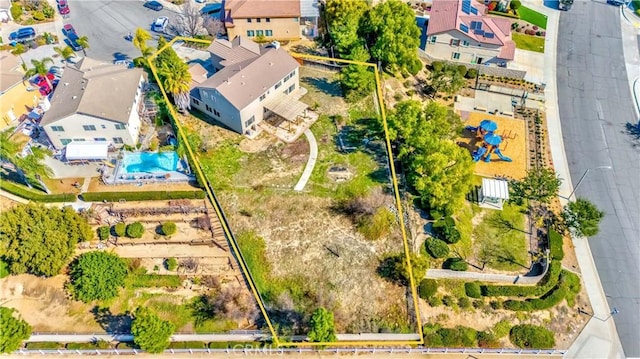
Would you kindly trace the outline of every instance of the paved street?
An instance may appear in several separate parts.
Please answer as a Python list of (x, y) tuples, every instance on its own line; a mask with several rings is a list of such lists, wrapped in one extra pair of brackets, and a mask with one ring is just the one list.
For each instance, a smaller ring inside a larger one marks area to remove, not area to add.
[(95, 1), (69, 0), (71, 12), (70, 16), (63, 20), (63, 24), (71, 23), (80, 36), (88, 35), (90, 47), (87, 51), (87, 56), (101, 60), (111, 62), (118, 56), (124, 55), (132, 59), (141, 55), (132, 43), (123, 38), (130, 32), (134, 33), (136, 28), (140, 27), (149, 30), (155, 39), (159, 35), (150, 31), (151, 24), (158, 16), (168, 16), (171, 24), (175, 24), (176, 13), (166, 8), (161, 11), (154, 11), (143, 7), (143, 1), (111, 1), (105, 0)]
[[(589, 239), (590, 248), (610, 307), (618, 309), (620, 313), (613, 317), (626, 357), (640, 357), (640, 261), (640, 151), (632, 146), (630, 139), (623, 131), (627, 122), (637, 121), (623, 54), (623, 43), (621, 33), (620, 10), (601, 1), (575, 2), (570, 11), (562, 13), (559, 27), (557, 63), (557, 83), (558, 103), (564, 143), (570, 172), (574, 186), (578, 184), (580, 178), (588, 171), (576, 192), (576, 196), (588, 198), (607, 214), (601, 225), (601, 233)], [(631, 55), (637, 60), (637, 46), (625, 40), (624, 47), (634, 45), (636, 53)], [(609, 313), (598, 313), (601, 317)]]

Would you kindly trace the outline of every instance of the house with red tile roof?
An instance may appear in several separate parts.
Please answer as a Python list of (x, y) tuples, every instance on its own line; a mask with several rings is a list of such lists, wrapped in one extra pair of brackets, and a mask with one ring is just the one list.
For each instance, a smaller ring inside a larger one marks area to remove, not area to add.
[(480, 64), (492, 64), (503, 65), (507, 62), (513, 60), (516, 46), (511, 37), (511, 22), (508, 18), (495, 17), (487, 15), (487, 9), (485, 5), (474, 0), (433, 0), (427, 31), (427, 42), (425, 50), (429, 55), (435, 58), (455, 61), (463, 63)]

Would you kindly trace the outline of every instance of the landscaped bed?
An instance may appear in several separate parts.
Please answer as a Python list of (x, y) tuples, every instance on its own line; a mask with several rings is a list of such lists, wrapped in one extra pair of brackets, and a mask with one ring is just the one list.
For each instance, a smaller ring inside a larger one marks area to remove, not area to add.
[(512, 38), (515, 43), (517, 48), (530, 51), (539, 52), (543, 53), (544, 51), (545, 37), (539, 37), (531, 35), (522, 34), (515, 32), (512, 34)]

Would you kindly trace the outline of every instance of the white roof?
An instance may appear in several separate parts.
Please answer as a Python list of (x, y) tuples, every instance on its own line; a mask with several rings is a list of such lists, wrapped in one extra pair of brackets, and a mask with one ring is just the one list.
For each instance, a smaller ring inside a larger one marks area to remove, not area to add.
[(65, 156), (67, 160), (100, 160), (107, 159), (108, 155), (108, 149), (109, 143), (105, 141), (97, 142), (93, 142), (75, 141), (66, 145)]
[(505, 200), (509, 200), (509, 195), (508, 182), (503, 180), (499, 180), (483, 178), (482, 181), (482, 190), (483, 196), (493, 198), (497, 198)]

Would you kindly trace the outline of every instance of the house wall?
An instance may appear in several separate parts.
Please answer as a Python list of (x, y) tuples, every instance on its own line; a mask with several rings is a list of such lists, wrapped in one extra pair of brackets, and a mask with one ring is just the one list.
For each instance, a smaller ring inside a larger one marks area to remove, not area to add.
[[(501, 46), (481, 43), (464, 34), (464, 33), (455, 30), (445, 32), (428, 36), (425, 52), (431, 56), (436, 58), (466, 63), (476, 63), (478, 58), (482, 58), (482, 63), (503, 62), (503, 60), (497, 60)], [(461, 41), (458, 46), (450, 44), (453, 39)], [(454, 59), (454, 53), (460, 53), (459, 59)], [(467, 41), (468, 45), (463, 46), (463, 41)], [(432, 40), (435, 36), (435, 42)]]
[[(246, 36), (254, 40), (258, 37), (258, 32), (259, 30), (263, 31), (266, 40), (296, 40), (301, 38), (301, 30), (299, 20), (299, 18), (269, 18), (270, 22), (266, 22), (266, 18), (261, 18), (259, 23), (257, 18), (252, 18), (250, 23), (247, 18), (233, 18), (233, 27), (227, 27), (228, 38), (232, 40), (238, 35)], [(267, 30), (272, 30), (272, 36), (267, 36)], [(253, 35), (248, 31), (253, 31)]]
[[(116, 147), (120, 147), (126, 144), (132, 146), (136, 145), (137, 135), (137, 131), (139, 131), (139, 122), (138, 129), (135, 133), (136, 135), (132, 137), (132, 132), (128, 127), (131, 125), (124, 125), (124, 129), (117, 129), (115, 125), (121, 125), (120, 123), (87, 115), (76, 113), (54, 122), (43, 127), (53, 146), (57, 149), (62, 149), (65, 145), (62, 140), (83, 141), (97, 141), (97, 139), (102, 138), (111, 143)], [(91, 125), (95, 126), (96, 130), (84, 130), (83, 125)], [(52, 127), (62, 126), (63, 131), (54, 131)], [(121, 138), (124, 143), (115, 143), (114, 138)]]

